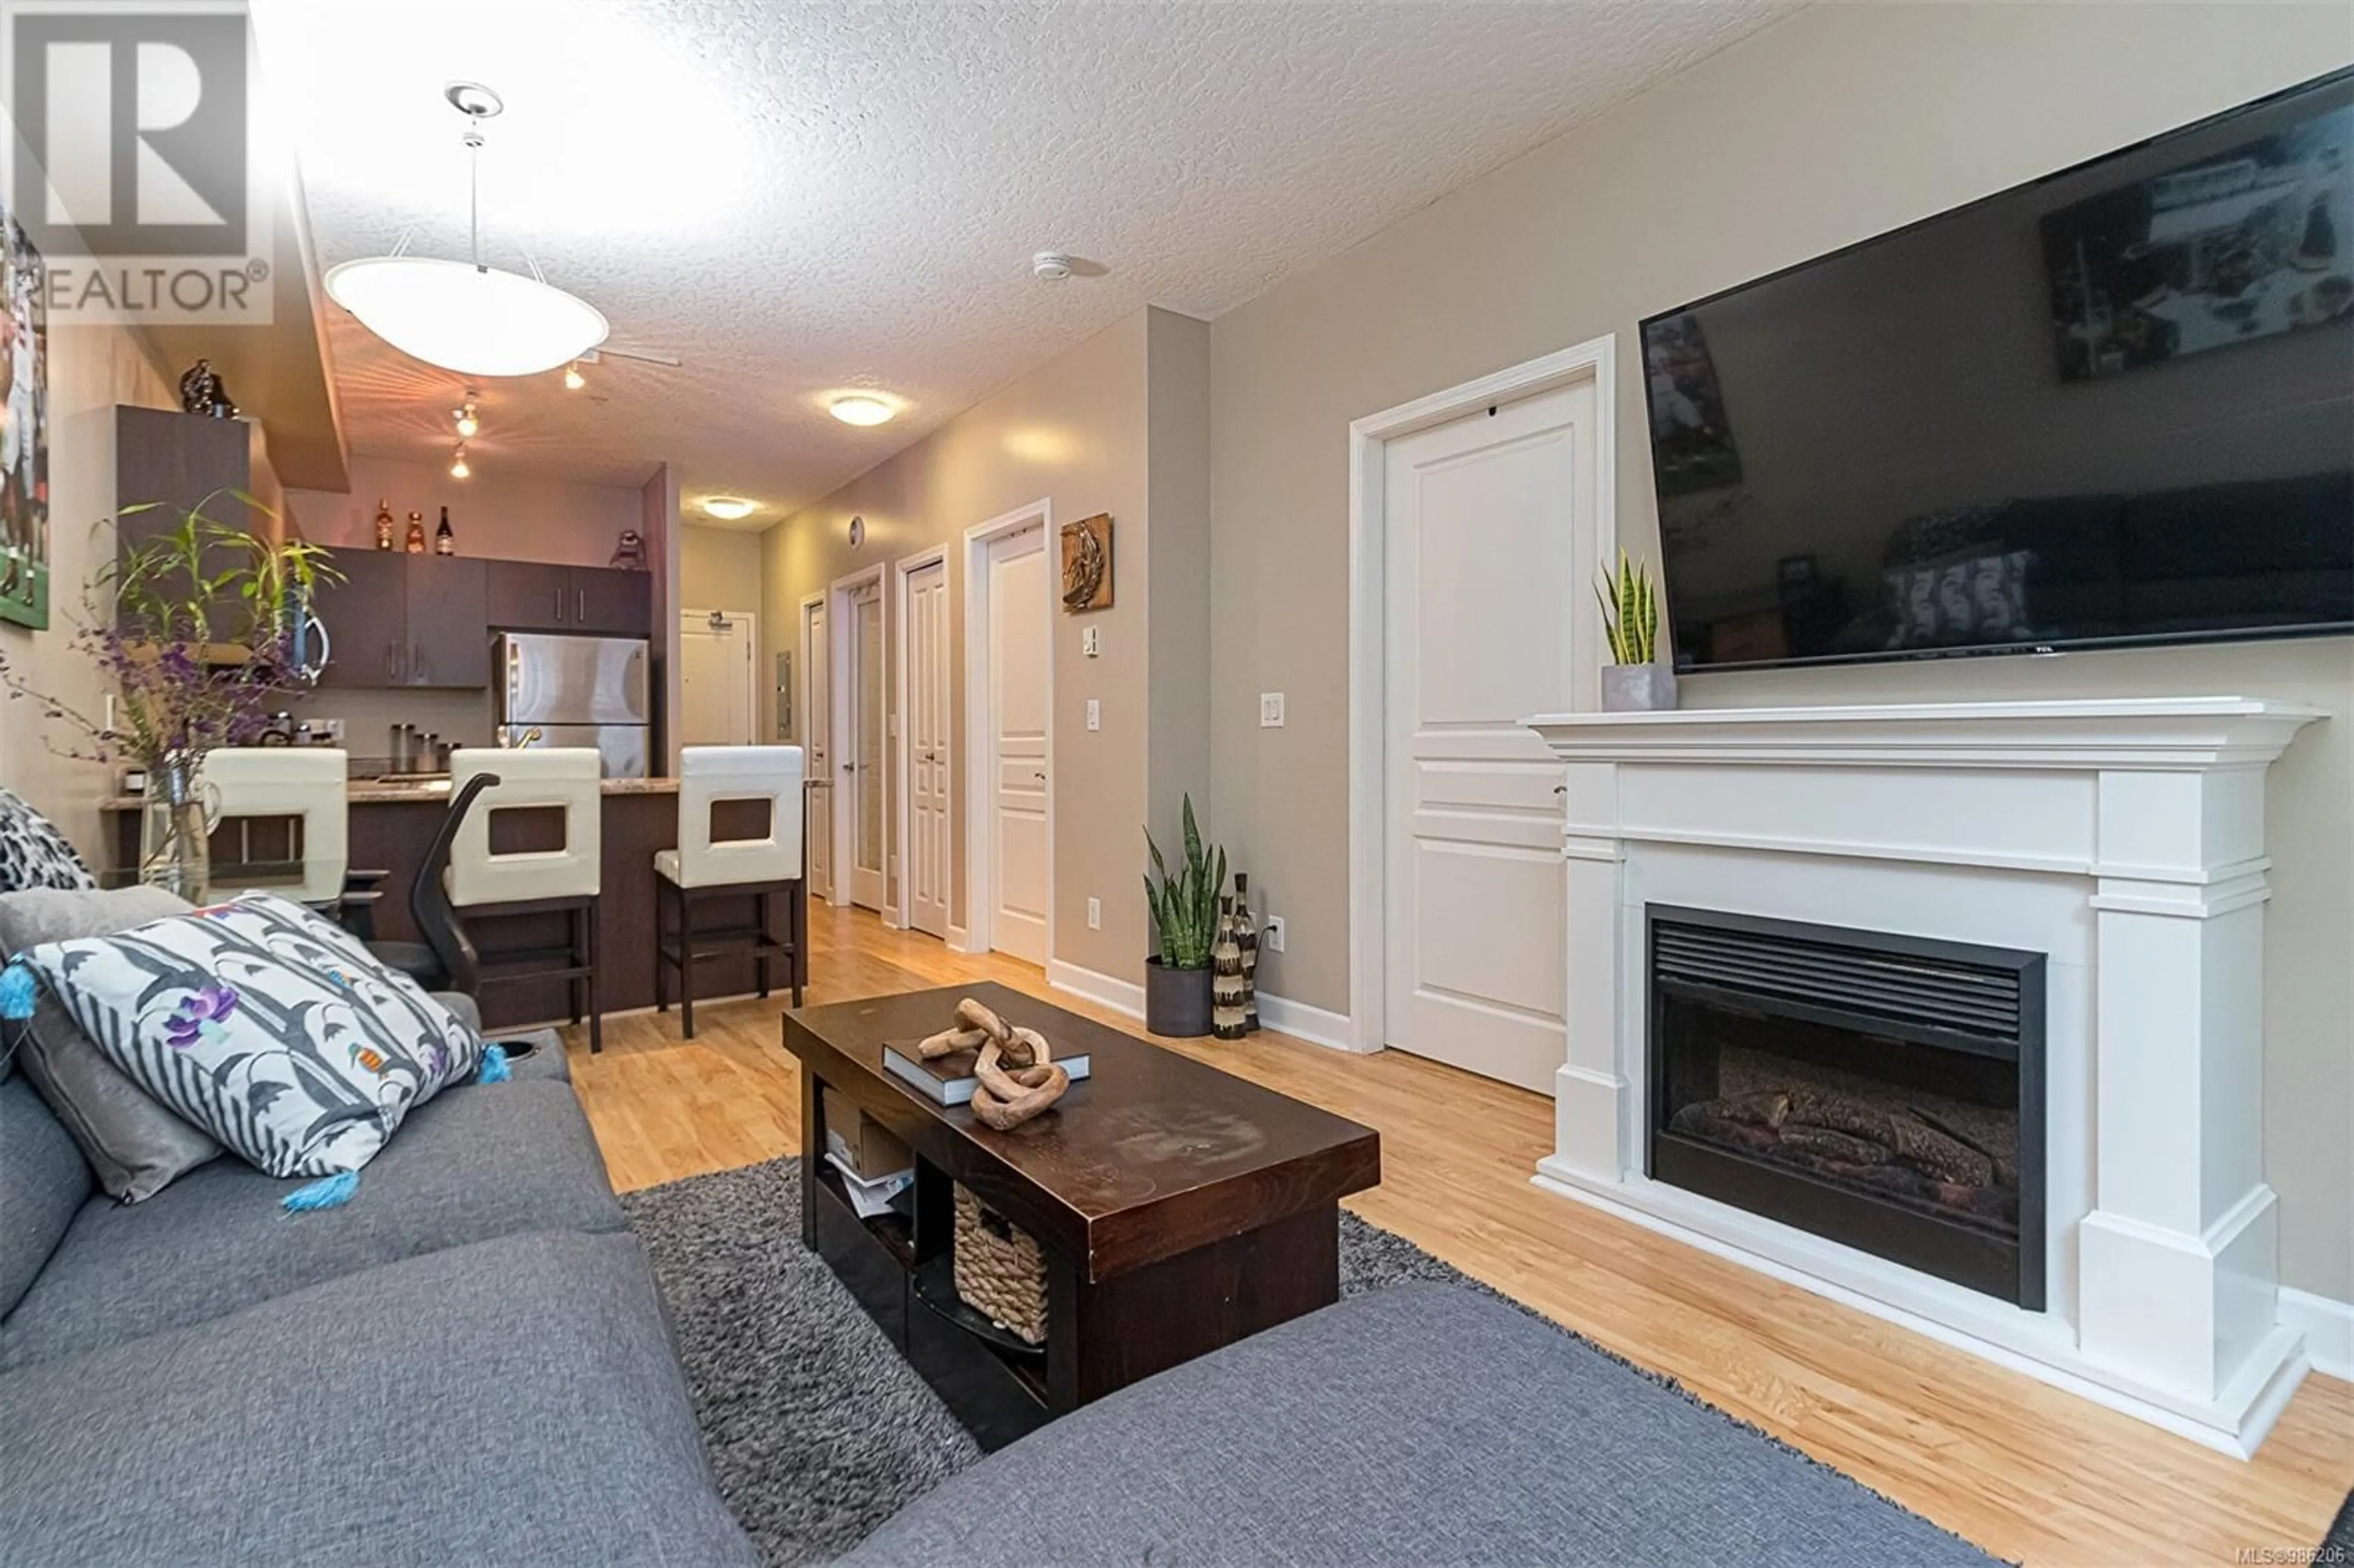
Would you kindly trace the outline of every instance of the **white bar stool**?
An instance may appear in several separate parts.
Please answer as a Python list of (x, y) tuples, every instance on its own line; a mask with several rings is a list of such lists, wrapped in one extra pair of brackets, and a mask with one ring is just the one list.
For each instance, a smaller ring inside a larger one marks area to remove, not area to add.
[[(459, 827), (451, 847), (447, 884), (450, 903), (461, 916), (499, 917), (562, 913), (567, 919), (567, 940), (562, 948), (487, 953), (480, 968), (480, 984), (558, 980), (567, 982), (573, 1022), (588, 1017), (592, 1052), (601, 1051), (601, 1014), (598, 980), (602, 809), (600, 754), (593, 747), (462, 748), (451, 757), (451, 788), (455, 797), (478, 775), (494, 775), (500, 782), (486, 789)], [(493, 825), (504, 812), (561, 810), (563, 830), (561, 843), (495, 853), (492, 845)]]
[[(749, 954), (755, 960), (760, 996), (769, 994), (771, 959), (786, 959), (794, 1006), (801, 1005), (807, 921), (802, 892), (803, 753), (800, 747), (683, 747), (680, 772), (678, 848), (656, 852), (656, 1011), (669, 1009), (666, 967), (677, 969), (684, 1037), (694, 1038), (695, 967), (699, 960)], [(767, 827), (758, 835), (714, 840), (714, 807), (738, 803), (767, 806)], [(748, 895), (755, 901), (750, 925), (697, 925), (697, 907)], [(787, 931), (781, 940), (771, 928), (773, 895), (787, 897)], [(666, 930), (663, 914), (665, 904), (675, 913)]]
[[(336, 905), (345, 895), (349, 857), (346, 752), (340, 749), (281, 747), (218, 748), (206, 755), (199, 780), (214, 791), (218, 823), (242, 821), (243, 863), (208, 880), (206, 896), (221, 899), (250, 889), (271, 892), (311, 905)], [(258, 821), (298, 821), (298, 838), (289, 843), (285, 859), (290, 873), (260, 879), (254, 874), (258, 864), (251, 852), (252, 825)], [(299, 880), (290, 869), (299, 864)]]

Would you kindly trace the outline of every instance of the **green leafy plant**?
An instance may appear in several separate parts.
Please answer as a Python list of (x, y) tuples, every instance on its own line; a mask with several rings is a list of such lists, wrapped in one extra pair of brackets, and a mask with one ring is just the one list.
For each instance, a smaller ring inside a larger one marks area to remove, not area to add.
[(1595, 587), (1604, 615), (1604, 628), (1614, 662), (1624, 665), (1649, 664), (1657, 660), (1659, 613), (1656, 586), (1648, 567), (1630, 558), (1622, 549), (1615, 578), (1606, 570)]
[(1158, 936), (1161, 959), (1165, 967), (1195, 969), (1208, 967), (1227, 869), (1224, 849), (1217, 849), (1214, 863), (1203, 845), (1188, 793), (1182, 806), (1183, 862), (1179, 874), (1172, 878), (1148, 829), (1146, 835), (1158, 885), (1151, 872), (1144, 874), (1148, 903)]

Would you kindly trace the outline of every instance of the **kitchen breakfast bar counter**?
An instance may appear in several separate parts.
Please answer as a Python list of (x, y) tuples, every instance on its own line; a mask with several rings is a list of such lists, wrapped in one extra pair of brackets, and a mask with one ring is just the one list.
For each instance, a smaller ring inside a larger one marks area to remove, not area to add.
[[(656, 851), (677, 848), (679, 780), (660, 777), (604, 781), (599, 982), (600, 1004), (608, 1015), (653, 1006), (656, 956)], [(408, 908), (409, 890), (451, 798), (447, 780), (356, 779), (349, 786), (349, 865), (389, 872), (375, 911), (376, 936), (387, 940), (420, 940)], [(570, 1012), (563, 982), (526, 980), (490, 986), (480, 998), (486, 1025), (501, 1028), (567, 1019)], [(467, 928), (487, 960), (505, 952), (555, 947), (564, 940), (562, 916), (469, 916)], [(522, 853), (561, 846), (561, 813), (553, 810), (519, 809), (494, 812), (489, 821), (494, 853)], [(220, 863), (293, 857), (283, 826), (226, 824), (215, 834), (214, 855)], [(754, 963), (748, 956), (698, 958), (695, 969), (702, 1000), (750, 992), (758, 987)], [(768, 909), (769, 929), (797, 947), (790, 962), (807, 980), (805, 895), (798, 884)], [(106, 803), (114, 866), (137, 865), (141, 800), (121, 796)], [(721, 839), (760, 836), (768, 832), (766, 802), (724, 800), (714, 805), (714, 836)], [(722, 907), (716, 917), (732, 926), (749, 926), (760, 912), (748, 894), (738, 910)], [(772, 981), (781, 988), (792, 980), (782, 961), (773, 964)], [(698, 931), (714, 915), (698, 912)], [(251, 844), (232, 836), (249, 832)]]

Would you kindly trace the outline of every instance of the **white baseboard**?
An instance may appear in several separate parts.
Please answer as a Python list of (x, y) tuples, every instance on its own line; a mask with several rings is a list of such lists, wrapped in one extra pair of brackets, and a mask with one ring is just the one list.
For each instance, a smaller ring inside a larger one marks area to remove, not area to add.
[(1352, 1021), (1349, 1016), (1262, 992), (1257, 997), (1258, 1012), (1263, 1026), (1311, 1044), (1353, 1053)]
[(2354, 1382), (2354, 1304), (2284, 1286), (2278, 1290), (2277, 1322), (2304, 1335), (2306, 1354), (2315, 1372), (2344, 1381)]
[(1045, 969), (1049, 987), (1067, 991), (1132, 1018), (1140, 1019), (1144, 1016), (1144, 993), (1142, 986), (1060, 960), (1050, 960)]
[(969, 953), (972, 951), (969, 931), (966, 927), (951, 925), (947, 927), (946, 944), (951, 950), (960, 953)]

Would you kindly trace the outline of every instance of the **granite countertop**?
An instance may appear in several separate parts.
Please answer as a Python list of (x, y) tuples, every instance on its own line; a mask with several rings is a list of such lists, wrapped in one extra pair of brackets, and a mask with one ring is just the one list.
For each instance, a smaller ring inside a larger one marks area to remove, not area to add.
[[(349, 804), (418, 803), (447, 800), (451, 788), (446, 777), (413, 781), (387, 781), (377, 779), (353, 779), (346, 789)], [(609, 779), (602, 781), (601, 791), (606, 797), (675, 794), (680, 781), (673, 778), (642, 779)], [(138, 810), (145, 804), (143, 796), (119, 795), (102, 801), (102, 810)]]

